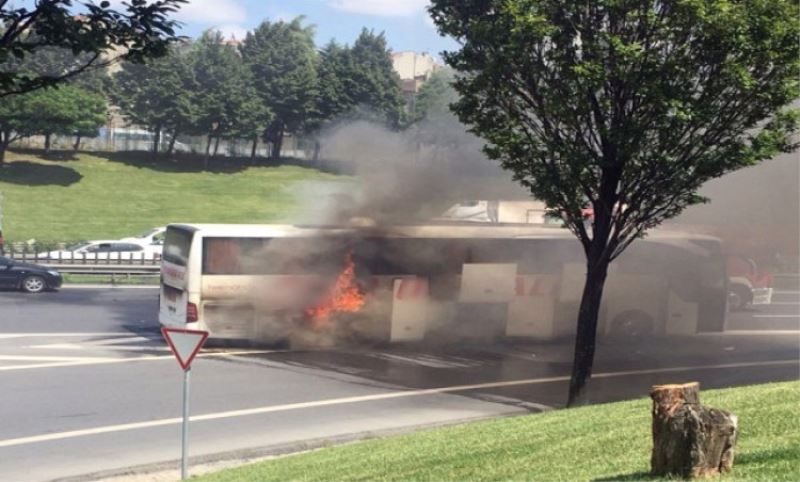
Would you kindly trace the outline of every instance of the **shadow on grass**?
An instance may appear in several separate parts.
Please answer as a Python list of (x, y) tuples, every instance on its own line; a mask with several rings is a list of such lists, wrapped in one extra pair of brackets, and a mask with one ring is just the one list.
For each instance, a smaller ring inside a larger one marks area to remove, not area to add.
[(31, 186), (45, 186), (49, 185), (68, 186), (78, 182), (82, 179), (82, 175), (72, 168), (63, 166), (42, 164), (25, 161), (16, 161), (12, 162), (7, 162), (0, 170), (0, 181), (17, 184)]
[[(754, 452), (748, 452), (741, 454), (737, 454), (735, 458), (732, 474), (736, 476), (736, 468), (752, 464), (760, 464), (793, 461), (797, 460), (797, 450), (792, 448), (785, 448), (777, 450), (762, 450)], [(661, 477), (655, 476), (647, 472), (633, 472), (635, 473), (620, 474), (609, 477), (596, 479), (592, 482), (632, 481), (664, 480), (683, 480), (679, 477)]]
[(290, 165), (313, 169), (323, 172), (335, 174), (343, 174), (343, 167), (335, 163), (320, 161), (312, 161), (294, 158), (281, 158), (276, 160), (259, 157), (255, 159), (247, 157), (212, 157), (208, 159), (207, 166), (203, 155), (187, 153), (175, 153), (171, 155), (161, 154), (155, 159), (151, 153), (142, 151), (119, 151), (117, 152), (90, 152), (91, 155), (113, 162), (118, 162), (132, 167), (152, 169), (156, 171), (174, 173), (191, 173), (204, 172), (226, 174), (241, 172), (251, 167), (276, 167)]
[(662, 480), (664, 478), (658, 477), (653, 475), (648, 472), (635, 472), (633, 473), (621, 474), (603, 478), (593, 479), (593, 482), (605, 482), (628, 481)]
[(77, 152), (73, 150), (51, 150), (50, 152), (46, 152), (42, 149), (22, 148), (14, 147), (14, 154), (35, 156), (42, 159), (49, 161), (63, 162), (68, 161), (76, 161), (80, 158), (77, 157)]

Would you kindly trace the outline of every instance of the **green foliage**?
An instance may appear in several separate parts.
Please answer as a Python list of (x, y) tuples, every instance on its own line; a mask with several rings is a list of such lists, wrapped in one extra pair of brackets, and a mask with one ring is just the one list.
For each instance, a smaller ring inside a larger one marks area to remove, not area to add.
[(16, 96), (11, 96), (0, 103), (0, 130), (2, 134), (0, 141), (0, 150), (4, 151), (9, 143), (20, 138), (38, 134), (43, 135), (60, 134), (67, 135), (94, 136), (107, 119), (107, 108), (105, 100), (101, 95), (89, 92), (76, 86), (67, 84), (56, 88), (43, 89)]
[(303, 17), (299, 17), (289, 22), (280, 21), (273, 23), (265, 21), (247, 35), (240, 49), (242, 56), (252, 73), (253, 84), (267, 114), (273, 114), (269, 117), (265, 137), (274, 145), (273, 156), (278, 157), (284, 133), (298, 133), (302, 131), (314, 108), (317, 84), (316, 63), (316, 51), (313, 40), (313, 27), (302, 25)]
[[(33, 2), (0, 2), (0, 66), (0, 98), (58, 84), (92, 67), (107, 65), (119, 58), (140, 62), (149, 57), (163, 55), (169, 45), (178, 38), (175, 34), (176, 22), (168, 16), (177, 10), (186, 0), (160, 0), (153, 2), (138, 0), (123, 3), (121, 8), (112, 8), (109, 1), (95, 2), (80, 2), (80, 15), (76, 15), (74, 0), (49, 0)], [(47, 48), (56, 48), (73, 61), (66, 69), (44, 73), (18, 67), (26, 58), (38, 51)]]
[(256, 93), (249, 70), (234, 47), (225, 44), (221, 33), (212, 30), (204, 33), (194, 45), (189, 59), (193, 72), (196, 89), (192, 96), (196, 114), (193, 124), (194, 130), (198, 133), (211, 135), (217, 137), (233, 137), (242, 136), (248, 138), (263, 129), (264, 121), (268, 116)]
[[(670, 480), (649, 475), (651, 435), (650, 399), (644, 399), (463, 424), (382, 439), (331, 447), (230, 469), (198, 477), (198, 482), (249, 481), (493, 481), (506, 480), (533, 481)], [(701, 392), (701, 401), (711, 406), (730, 411), (738, 416), (740, 429), (733, 472), (713, 480), (728, 481), (795, 481), (800, 467), (798, 452), (800, 423), (795, 411), (800, 398), (800, 385), (797, 381)]]
[(364, 28), (352, 47), (342, 46), (333, 41), (329, 42), (320, 52), (317, 70), (318, 80), (318, 91), (313, 118), (307, 123), (307, 131), (314, 131), (339, 120), (357, 121), (364, 120), (397, 128), (404, 124), (403, 100), (400, 88), (400, 80), (392, 66), (391, 52), (388, 48), (383, 34), (378, 35)]
[(453, 72), (448, 69), (439, 69), (431, 74), (430, 78), (423, 84), (416, 96), (413, 107), (412, 118), (415, 122), (425, 119), (431, 120), (446, 119), (450, 120), (453, 115), (449, 106), (456, 102), (459, 97), (452, 85), (455, 79)]
[(332, 40), (320, 50), (317, 70), (318, 82), (318, 92), (315, 109), (316, 122), (310, 123), (309, 128), (313, 129), (318, 128), (321, 123), (335, 119), (353, 109), (356, 103), (353, 97), (356, 90), (356, 81), (353, 76), (354, 68), (352, 55), (348, 46), (341, 46)]
[(399, 127), (403, 122), (403, 107), (404, 103), (400, 87), (400, 78), (393, 68), (391, 56), (391, 51), (388, 47), (383, 33), (377, 34), (364, 28), (350, 50), (352, 58), (352, 70), (350, 84), (352, 90), (349, 94), (350, 100), (356, 105), (383, 115), (388, 125), (392, 127)]
[(197, 114), (195, 110), (194, 97), (197, 87), (188, 56), (189, 45), (182, 45), (171, 48), (165, 56), (142, 63), (125, 63), (120, 71), (115, 74), (112, 99), (129, 122), (143, 126), (158, 135), (165, 131), (172, 133), (173, 139), (178, 133), (190, 131), (194, 125)]
[[(567, 222), (589, 251), (592, 246), (607, 260), (616, 257), (630, 242), (645, 231), (700, 200), (696, 190), (708, 180), (791, 149), (790, 135), (797, 127), (797, 115), (782, 110), (798, 96), (800, 14), (797, 3), (782, 0), (712, 1), (629, 1), (567, 2), (532, 0), (474, 1), (434, 0), (430, 11), (440, 31), (461, 41), (463, 48), (447, 54), (445, 60), (463, 75), (454, 84), (463, 97), (455, 107), (459, 117), (488, 142), (487, 153), (499, 161), (537, 197), (566, 214)], [(583, 227), (580, 209), (591, 206), (596, 216), (591, 234)]]

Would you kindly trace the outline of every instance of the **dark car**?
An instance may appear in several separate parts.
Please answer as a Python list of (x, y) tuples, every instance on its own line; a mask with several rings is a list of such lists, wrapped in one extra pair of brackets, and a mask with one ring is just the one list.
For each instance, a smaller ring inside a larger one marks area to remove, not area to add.
[(0, 256), (0, 289), (19, 289), (31, 293), (36, 293), (59, 288), (62, 283), (62, 277), (60, 273), (54, 269), (39, 265), (22, 262)]

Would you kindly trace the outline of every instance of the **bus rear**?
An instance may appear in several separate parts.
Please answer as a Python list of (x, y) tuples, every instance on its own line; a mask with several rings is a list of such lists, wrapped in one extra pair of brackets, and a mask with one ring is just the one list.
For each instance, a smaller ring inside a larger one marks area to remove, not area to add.
[(191, 288), (197, 283), (193, 278), (192, 273), (197, 273), (192, 264), (197, 262), (196, 249), (192, 246), (197, 242), (196, 229), (189, 226), (171, 225), (167, 228), (164, 242), (161, 271), (159, 318), (161, 325), (174, 327), (197, 328), (199, 299), (199, 293)]

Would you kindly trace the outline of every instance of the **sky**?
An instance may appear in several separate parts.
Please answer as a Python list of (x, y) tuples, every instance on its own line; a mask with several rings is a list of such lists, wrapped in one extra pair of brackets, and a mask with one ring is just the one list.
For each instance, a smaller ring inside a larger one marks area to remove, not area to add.
[(352, 44), (363, 27), (384, 32), (389, 45), (394, 52), (405, 51), (427, 52), (436, 56), (442, 51), (456, 49), (457, 45), (452, 39), (440, 37), (426, 12), (427, 0), (190, 0), (176, 16), (184, 24), (181, 33), (193, 37), (210, 28), (216, 28), (228, 36), (233, 35), (237, 38), (243, 38), (246, 31), (255, 27), (263, 21), (290, 20), (299, 15), (306, 16), (306, 24), (316, 25), (316, 44), (320, 46), (335, 38), (339, 43)]

